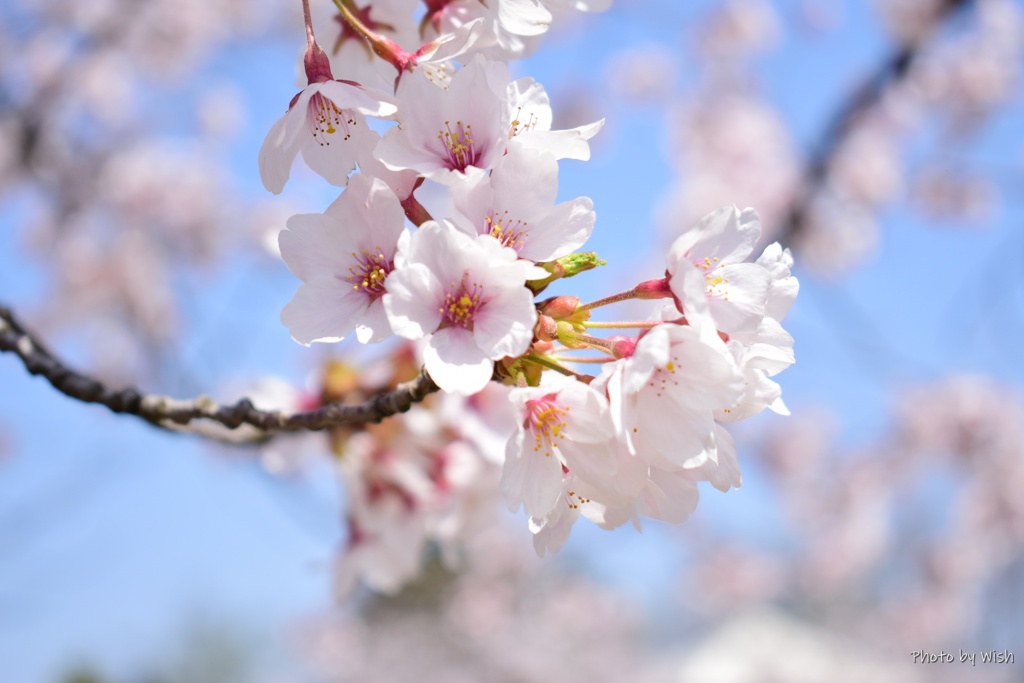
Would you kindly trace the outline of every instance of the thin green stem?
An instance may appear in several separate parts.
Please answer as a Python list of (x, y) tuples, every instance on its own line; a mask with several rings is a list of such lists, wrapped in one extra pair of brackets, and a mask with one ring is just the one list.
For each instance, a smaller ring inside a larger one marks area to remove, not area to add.
[(529, 354), (521, 358), (525, 361), (530, 362), (558, 372), (564, 375), (573, 377), (578, 380), (588, 383), (593, 379), (593, 376), (577, 373), (563, 366), (556, 362), (551, 358), (534, 354)]

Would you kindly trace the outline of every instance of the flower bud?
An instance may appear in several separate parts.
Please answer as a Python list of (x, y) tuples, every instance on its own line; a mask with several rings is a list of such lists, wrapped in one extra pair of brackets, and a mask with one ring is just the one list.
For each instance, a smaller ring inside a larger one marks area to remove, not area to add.
[(668, 298), (673, 296), (669, 283), (668, 278), (646, 281), (639, 284), (633, 290), (637, 298), (642, 299), (649, 299)]
[(612, 344), (611, 349), (612, 355), (617, 359), (627, 358), (632, 356), (639, 339), (640, 338), (620, 338)]
[(532, 347), (533, 353), (542, 355), (551, 353), (554, 348), (552, 341), (535, 341)]
[(554, 340), (557, 336), (558, 332), (557, 322), (549, 316), (542, 313), (538, 315), (538, 320), (534, 330), (534, 336), (538, 339), (547, 342)]
[(557, 320), (569, 319), (576, 310), (580, 302), (579, 298), (574, 296), (558, 296), (549, 299), (542, 303), (539, 310), (541, 314), (548, 316)]
[(527, 286), (537, 295), (552, 282), (558, 279), (572, 277), (580, 273), (606, 264), (606, 262), (598, 258), (596, 252), (588, 252), (580, 253), (573, 253), (550, 262), (536, 264), (551, 274), (543, 279), (527, 281)]

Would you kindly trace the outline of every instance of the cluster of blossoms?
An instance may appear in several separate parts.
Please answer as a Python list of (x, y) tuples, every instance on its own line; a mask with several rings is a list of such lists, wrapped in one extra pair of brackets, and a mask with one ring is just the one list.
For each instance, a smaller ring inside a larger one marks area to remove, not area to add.
[[(529, 77), (512, 81), (506, 60), (526, 52), (560, 8), (555, 1), (429, 2), (421, 30), (452, 30), (409, 52), (387, 35), (407, 36), (383, 7), (338, 0), (337, 47), (359, 34), (396, 76), (385, 88), (374, 65), (336, 80), (329, 56), (317, 43), (307, 3), (305, 70), (309, 82), (269, 132), (258, 162), (267, 189), (280, 193), (298, 153), (326, 181), (346, 188), (324, 213), (292, 216), (279, 239), (281, 255), (302, 284), (281, 317), (298, 343), (335, 342), (353, 334), (364, 344), (397, 337), (419, 343), (426, 372), (446, 394), (472, 398), (495, 383), (507, 385), (514, 423), (502, 456), (500, 493), (510, 509), (526, 511), (538, 554), (560, 549), (580, 514), (607, 529), (646, 517), (680, 523), (695, 509), (701, 479), (724, 491), (741, 484), (734, 443), (722, 425), (770, 409), (785, 414), (780, 387), (770, 378), (793, 363), (792, 340), (780, 324), (798, 292), (789, 253), (774, 243), (755, 262), (747, 261), (760, 237), (760, 221), (752, 209), (720, 208), (676, 239), (668, 253), (663, 276), (587, 305), (572, 295), (536, 299), (553, 282), (602, 265), (595, 254), (578, 252), (592, 232), (596, 217), (589, 197), (557, 203), (559, 159), (589, 159), (589, 140), (604, 122), (554, 131), (546, 91)], [(396, 540), (376, 546), (386, 554), (421, 546), (427, 525), (401, 526), (409, 510), (431, 508), (416, 491), (448, 490), (460, 455), (435, 442), (424, 457), (377, 457), (418, 447), (422, 432), (386, 445), (369, 432), (354, 438), (344, 456), (359, 481), (348, 481), (354, 506), (375, 512), (352, 527), (355, 548), (369, 531), (394, 530)], [(635, 298), (653, 301), (648, 320), (603, 322), (590, 319), (598, 308)], [(448, 191), (450, 214), (435, 221), (414, 194), (426, 182)], [(597, 375), (578, 373), (579, 364), (600, 365)], [(601, 329), (625, 336), (595, 337)]]

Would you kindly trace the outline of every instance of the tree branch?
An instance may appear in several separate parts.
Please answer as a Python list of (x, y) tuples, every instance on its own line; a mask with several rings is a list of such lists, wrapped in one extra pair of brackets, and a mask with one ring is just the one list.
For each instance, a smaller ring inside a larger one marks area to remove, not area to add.
[[(348, 424), (377, 423), (387, 417), (408, 411), (410, 407), (439, 389), (425, 370), (414, 380), (400, 384), (393, 390), (381, 393), (358, 405), (329, 404), (311, 411), (295, 413), (257, 409), (247, 397), (231, 405), (219, 405), (207, 396), (184, 400), (153, 394), (144, 394), (132, 387), (116, 390), (109, 389), (102, 382), (69, 369), (38, 339), (24, 328), (8, 307), (0, 305), (0, 351), (16, 353), (30, 374), (43, 376), (58, 391), (79, 401), (104, 405), (115, 413), (135, 415), (159, 427), (173, 431), (182, 431), (184, 426), (197, 419), (211, 420), (232, 430), (245, 423), (262, 431), (264, 437), (276, 432), (315, 431)], [(209, 432), (200, 428), (187, 431), (203, 436), (212, 436)]]
[(797, 199), (775, 238), (786, 246), (802, 234), (806, 226), (806, 216), (811, 201), (819, 188), (826, 183), (833, 158), (854, 129), (862, 116), (881, 101), (887, 89), (907, 76), (913, 63), (931, 37), (948, 18), (972, 4), (975, 0), (943, 0), (933, 24), (914, 41), (905, 43), (886, 59), (873, 74), (868, 77), (839, 108), (829, 122), (804, 172), (803, 195)]

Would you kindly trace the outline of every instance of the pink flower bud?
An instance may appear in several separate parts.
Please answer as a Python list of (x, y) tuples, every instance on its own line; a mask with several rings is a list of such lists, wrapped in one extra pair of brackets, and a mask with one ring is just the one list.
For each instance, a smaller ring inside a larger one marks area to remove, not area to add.
[(612, 344), (611, 351), (613, 356), (617, 359), (628, 358), (632, 356), (633, 354), (639, 338), (620, 338)]
[(554, 348), (554, 345), (552, 341), (535, 341), (533, 344), (533, 352), (539, 354), (546, 354), (551, 353)]
[(567, 319), (575, 312), (580, 302), (579, 298), (574, 296), (558, 296), (549, 299), (541, 304), (540, 312), (545, 315), (555, 319)]
[(534, 336), (543, 341), (549, 342), (557, 338), (558, 330), (558, 323), (551, 317), (544, 314), (540, 314), (534, 330)]
[(639, 284), (633, 289), (638, 299), (649, 299), (668, 298), (672, 296), (672, 292), (667, 277), (661, 279), (645, 281)]

